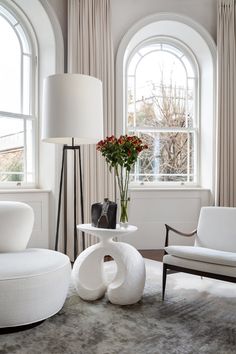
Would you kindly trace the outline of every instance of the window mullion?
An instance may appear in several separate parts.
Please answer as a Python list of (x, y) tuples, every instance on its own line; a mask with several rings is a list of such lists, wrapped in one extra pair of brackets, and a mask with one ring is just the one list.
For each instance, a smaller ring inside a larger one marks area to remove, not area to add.
[(0, 112), (0, 117), (9, 118), (9, 119), (12, 118), (16, 118), (30, 120), (35, 120), (35, 116), (31, 115), (22, 114), (9, 112), (1, 111)]
[(190, 180), (190, 133), (188, 133), (187, 136), (187, 182), (191, 181)]

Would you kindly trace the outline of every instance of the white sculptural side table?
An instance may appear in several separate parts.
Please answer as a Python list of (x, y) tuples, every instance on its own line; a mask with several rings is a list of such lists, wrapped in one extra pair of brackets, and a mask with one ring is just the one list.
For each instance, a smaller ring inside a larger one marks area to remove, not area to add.
[[(102, 297), (106, 291), (109, 301), (114, 304), (125, 305), (133, 304), (140, 300), (142, 296), (145, 283), (146, 272), (143, 258), (137, 250), (132, 246), (126, 243), (120, 242), (114, 242), (112, 238), (137, 231), (137, 227), (130, 225), (126, 228), (121, 228), (118, 224), (116, 229), (104, 229), (91, 226), (91, 224), (80, 224), (77, 229), (90, 234), (99, 237), (100, 242), (85, 249), (77, 258), (74, 264), (72, 272), (72, 279), (79, 296), (85, 300), (95, 300)], [(117, 267), (117, 271), (113, 280), (108, 284), (105, 279), (103, 265), (105, 255), (110, 255), (116, 263)]]

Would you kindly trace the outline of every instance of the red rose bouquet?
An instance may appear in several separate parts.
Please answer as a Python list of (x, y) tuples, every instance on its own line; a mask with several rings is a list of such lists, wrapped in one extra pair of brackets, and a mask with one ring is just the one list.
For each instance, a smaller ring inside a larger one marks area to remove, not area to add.
[(115, 175), (118, 183), (120, 195), (120, 222), (124, 224), (128, 224), (128, 200), (129, 202), (128, 193), (128, 188), (130, 172), (132, 167), (137, 160), (138, 156), (143, 150), (148, 148), (148, 146), (142, 142), (140, 138), (136, 136), (121, 135), (119, 138), (112, 136), (98, 142), (97, 145), (97, 150), (101, 152), (109, 166), (110, 172), (114, 168)]

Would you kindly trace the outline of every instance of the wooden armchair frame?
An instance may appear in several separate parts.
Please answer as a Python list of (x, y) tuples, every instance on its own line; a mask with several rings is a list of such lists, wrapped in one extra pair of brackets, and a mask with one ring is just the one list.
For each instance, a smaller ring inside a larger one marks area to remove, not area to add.
[[(201, 276), (230, 282), (236, 283), (236, 278), (219, 274), (217, 274), (206, 272), (196, 270), (177, 266), (165, 263), (163, 263), (163, 268), (162, 289), (162, 299), (164, 302), (166, 283), (167, 271), (170, 270), (174, 270), (174, 271), (187, 273)], [(169, 232), (171, 231), (181, 236), (185, 237), (189, 237), (193, 236), (197, 233), (197, 229), (194, 230), (190, 233), (184, 233), (180, 231), (175, 229), (169, 225), (165, 224), (166, 230), (165, 247), (168, 247), (169, 243)], [(166, 250), (163, 254), (167, 254)]]

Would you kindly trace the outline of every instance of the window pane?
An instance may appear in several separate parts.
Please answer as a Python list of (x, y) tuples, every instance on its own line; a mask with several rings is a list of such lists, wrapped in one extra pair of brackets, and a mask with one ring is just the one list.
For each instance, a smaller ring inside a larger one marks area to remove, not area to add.
[(129, 64), (128, 69), (128, 75), (135, 75), (136, 68), (139, 61), (141, 57), (137, 52), (132, 58)]
[(138, 65), (137, 70), (136, 77), (137, 83), (137, 87), (145, 93), (146, 92), (145, 87), (147, 82), (156, 83), (162, 82), (167, 85), (186, 87), (186, 73), (185, 68), (180, 60), (174, 55), (170, 53), (162, 51), (156, 51), (149, 54), (142, 58)]
[(189, 134), (189, 173), (192, 178), (196, 178), (196, 173), (195, 169), (196, 169), (195, 165), (196, 161), (195, 156), (195, 145), (194, 147), (195, 142), (195, 138), (194, 134)]
[(159, 43), (154, 43), (147, 46), (143, 47), (137, 51), (143, 56), (147, 54), (152, 51), (156, 50), (160, 50), (161, 48), (161, 44)]
[(186, 56), (185, 56), (181, 58), (183, 59), (182, 60), (186, 68), (188, 77), (190, 77), (194, 78), (195, 76), (195, 75), (192, 65)]
[(128, 85), (127, 88), (127, 114), (128, 112), (127, 120), (127, 124), (130, 128), (131, 127), (135, 126), (135, 106), (134, 87), (134, 76), (128, 76), (127, 85)]
[(30, 52), (29, 44), (24, 31), (21, 25), (19, 24), (16, 26), (15, 27), (18, 32), (21, 39), (21, 41), (23, 49), (23, 53), (25, 53), (29, 54)]
[(141, 139), (149, 146), (149, 149), (142, 152), (136, 166), (132, 172), (138, 174), (138, 181), (152, 182), (157, 181), (157, 182), (182, 181), (187, 182), (189, 179), (188, 174), (194, 175), (194, 144), (193, 133), (177, 132), (155, 132), (151, 133), (144, 133), (140, 134)]
[(26, 175), (27, 182), (33, 182), (33, 174), (34, 170), (33, 161), (33, 124), (34, 124), (31, 120), (27, 120), (26, 125), (26, 151), (27, 169), (27, 177)]
[(180, 87), (172, 86), (161, 83), (159, 84), (152, 84), (152, 88), (150, 85), (150, 93), (149, 97), (143, 97), (137, 100), (136, 101), (136, 127), (141, 127), (145, 128), (150, 127), (156, 128), (179, 127), (186, 127), (186, 90)]
[(195, 108), (195, 104), (196, 100), (195, 93), (195, 87), (196, 83), (195, 79), (188, 79), (188, 100), (187, 102), (188, 106), (187, 111), (188, 109), (188, 126), (190, 127), (194, 127), (195, 123), (195, 113), (196, 115)]
[[(36, 78), (35, 76), (34, 63), (32, 59), (32, 48), (31, 37), (23, 23), (14, 12), (8, 12), (8, 9), (0, 5), (0, 43), (1, 47), (0, 66), (0, 166), (0, 182), (16, 181), (35, 182), (35, 163), (34, 159), (35, 153), (35, 117), (31, 114), (35, 106), (33, 84)], [(27, 119), (29, 115), (32, 119)]]
[(1, 116), (0, 121), (0, 181), (22, 181), (24, 177), (23, 178), (24, 168), (24, 125), (22, 119), (16, 119), (2, 118)]
[(179, 59), (174, 54), (158, 51), (148, 55), (141, 60), (137, 68), (136, 79), (135, 96), (136, 100), (135, 104), (136, 108), (136, 127), (181, 127), (186, 127), (186, 110), (187, 88), (187, 80), (185, 68)]
[(174, 54), (179, 57), (183, 57), (183, 53), (178, 49), (172, 45), (167, 44), (163, 44), (162, 46), (162, 50), (167, 51)]
[(19, 41), (16, 34), (8, 22), (4, 18), (0, 16), (0, 43), (1, 47), (0, 64), (0, 111), (7, 111), (11, 112), (20, 113), (21, 107), (21, 51)]
[(25, 55), (23, 57), (23, 113), (28, 115), (31, 113), (30, 110), (30, 57), (29, 57)]
[(0, 13), (4, 15), (12, 24), (13, 25), (14, 25), (18, 22), (17, 21), (5, 8), (0, 5)]

